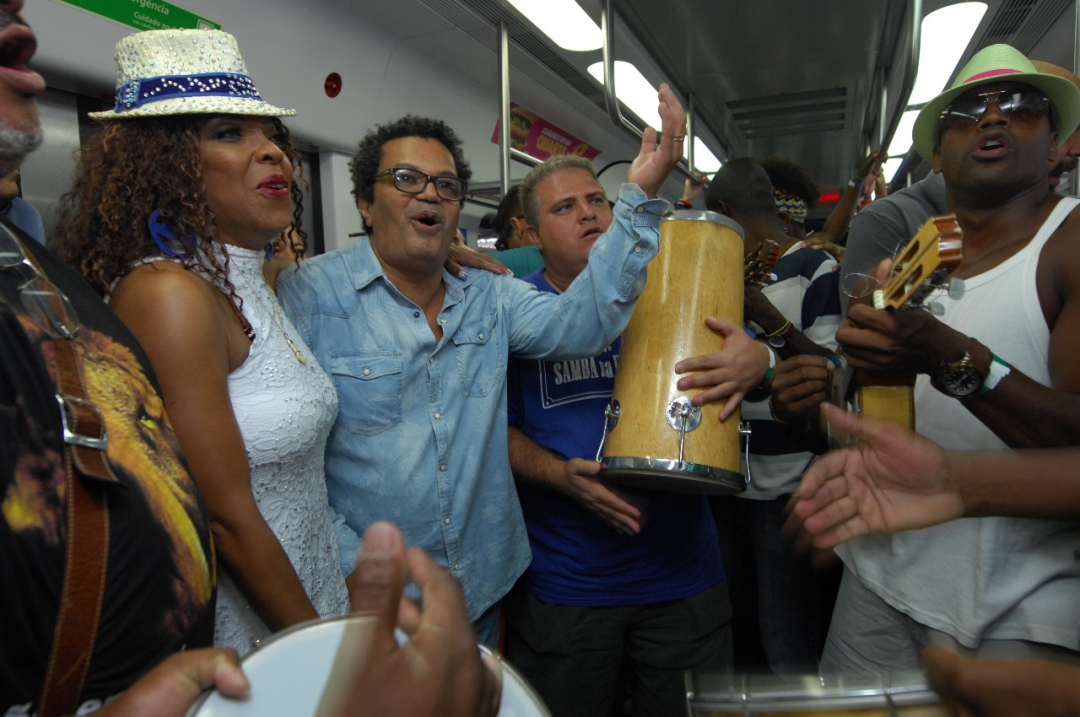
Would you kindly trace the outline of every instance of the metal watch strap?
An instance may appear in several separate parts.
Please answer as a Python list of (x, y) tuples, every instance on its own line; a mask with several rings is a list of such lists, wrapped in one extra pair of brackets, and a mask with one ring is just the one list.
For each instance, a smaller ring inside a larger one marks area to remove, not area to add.
[(990, 371), (993, 355), (990, 349), (976, 339), (972, 338), (971, 348), (967, 354), (971, 364), (985, 380)]

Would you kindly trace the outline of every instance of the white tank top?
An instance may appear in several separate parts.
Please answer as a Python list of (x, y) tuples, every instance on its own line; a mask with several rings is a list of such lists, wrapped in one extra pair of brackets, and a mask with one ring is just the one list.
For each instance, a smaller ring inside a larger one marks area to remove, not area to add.
[[(1080, 522), (993, 517), (961, 519), (927, 529), (860, 539), (837, 549), (837, 553), (870, 590), (918, 622), (951, 635), (971, 648), (984, 639), (1020, 639), (1080, 649)], [(1042, 247), (1080, 200), (1062, 198), (1027, 247), (990, 271), (965, 279), (964, 297), (956, 301), (941, 293), (930, 298), (945, 307), (942, 322), (980, 341), (1011, 366), (1038, 382), (1049, 386), (1048, 349), (1050, 334), (1037, 295), (1036, 274)], [(928, 376), (919, 375), (915, 390), (917, 431), (947, 448), (962, 450), (1003, 450), (1007, 446), (958, 401), (931, 388)]]

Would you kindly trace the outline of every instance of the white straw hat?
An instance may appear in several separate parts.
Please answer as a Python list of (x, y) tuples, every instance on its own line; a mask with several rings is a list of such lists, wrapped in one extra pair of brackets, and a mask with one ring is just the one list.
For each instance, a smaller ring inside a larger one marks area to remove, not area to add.
[(90, 113), (90, 118), (106, 120), (186, 114), (221, 114), (278, 117), (295, 115), (296, 111), (273, 106), (263, 100), (249, 75), (233, 35), (218, 30), (155, 30), (132, 34), (117, 43), (114, 55), (117, 65), (116, 105), (114, 110)]

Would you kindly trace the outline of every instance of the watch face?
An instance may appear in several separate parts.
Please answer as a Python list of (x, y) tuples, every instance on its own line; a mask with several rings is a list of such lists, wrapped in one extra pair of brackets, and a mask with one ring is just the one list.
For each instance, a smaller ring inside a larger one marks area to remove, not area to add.
[(786, 344), (786, 338), (782, 334), (774, 336), (770, 337), (769, 336), (767, 340), (770, 346), (778, 349), (784, 347)]
[(981, 387), (983, 383), (983, 378), (975, 367), (970, 365), (952, 368), (944, 372), (939, 379), (943, 388), (951, 395), (959, 397), (965, 397), (975, 394)]

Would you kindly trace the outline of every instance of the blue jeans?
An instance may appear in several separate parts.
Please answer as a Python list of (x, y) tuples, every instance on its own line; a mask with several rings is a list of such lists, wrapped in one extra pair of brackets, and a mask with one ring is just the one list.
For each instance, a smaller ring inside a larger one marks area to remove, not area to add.
[(813, 566), (809, 555), (795, 550), (790, 539), (782, 533), (789, 495), (772, 500), (755, 500), (731, 497), (713, 499), (712, 506), (717, 522), (735, 623), (745, 628), (735, 636), (736, 669), (754, 669), (754, 650), (763, 651), (769, 669), (778, 674), (816, 673), (827, 634), (842, 570), (840, 563), (821, 570)]

